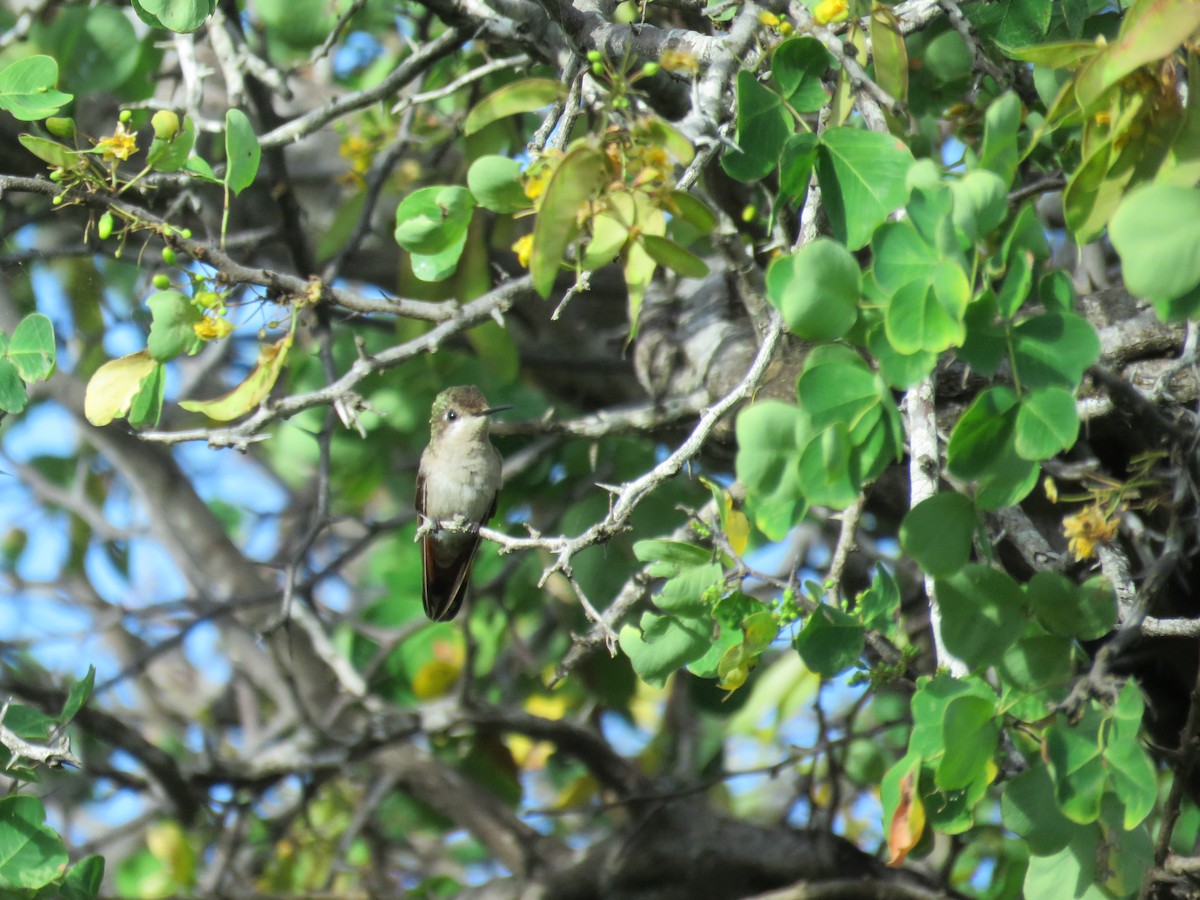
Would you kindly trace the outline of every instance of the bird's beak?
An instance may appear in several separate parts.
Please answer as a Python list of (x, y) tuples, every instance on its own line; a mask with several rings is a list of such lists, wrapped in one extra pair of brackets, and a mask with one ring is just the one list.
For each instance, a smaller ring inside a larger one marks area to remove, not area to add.
[(501, 405), (489, 407), (480, 412), (479, 414), (485, 416), (489, 416), (499, 412), (509, 410), (513, 408), (509, 403), (505, 405)]

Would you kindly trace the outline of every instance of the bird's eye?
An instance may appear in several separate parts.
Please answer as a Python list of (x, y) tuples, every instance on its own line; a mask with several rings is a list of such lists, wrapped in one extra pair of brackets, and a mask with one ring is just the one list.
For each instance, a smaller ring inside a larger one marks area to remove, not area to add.
[(457, 413), (452, 410), (447, 412), (446, 417), (447, 421), (455, 421), (458, 417)]

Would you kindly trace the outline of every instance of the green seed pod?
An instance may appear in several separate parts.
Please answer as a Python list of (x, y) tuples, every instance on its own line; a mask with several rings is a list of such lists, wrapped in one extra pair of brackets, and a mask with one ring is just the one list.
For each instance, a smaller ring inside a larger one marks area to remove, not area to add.
[(187, 240), (189, 240), (194, 236), (190, 228), (184, 228), (179, 231), (181, 237)]
[(179, 116), (171, 110), (159, 110), (153, 115), (151, 122), (156, 138), (164, 140), (170, 140), (178, 134), (180, 126)]
[(604, 74), (604, 68), (603, 64), (599, 62), (594, 62), (591, 67), (593, 73), (598, 76)]
[(642, 74), (647, 77), (652, 77), (660, 72), (661, 68), (660, 64), (655, 62), (647, 62), (642, 67)]
[(74, 136), (76, 129), (74, 120), (69, 117), (50, 117), (45, 120), (45, 125), (47, 129), (52, 135), (62, 138), (70, 138)]
[(163, 248), (162, 255), (163, 261), (168, 265), (174, 266), (178, 262), (176, 253), (174, 249), (168, 246)]
[(193, 298), (193, 303), (203, 309), (209, 309), (218, 306), (221, 302), (221, 298), (219, 294), (211, 291), (200, 291), (195, 294)]
[(596, 50), (590, 50), (587, 54), (588, 61), (592, 63), (597, 63), (602, 61), (603, 57), (600, 51)]
[(111, 235), (113, 229), (114, 221), (112, 214), (106, 211), (99, 219), (97, 227), (97, 235), (100, 240), (107, 240)]
[(624, 96), (618, 96), (613, 98), (612, 103), (612, 107), (617, 110), (623, 110), (629, 108), (629, 99)]
[(118, 118), (121, 123), (127, 123), (132, 119), (132, 113), (129, 109), (125, 109), (120, 111)]
[(61, 182), (63, 177), (63, 173), (61, 169), (54, 169), (49, 176), (51, 181), (57, 183)]
[(163, 291), (168, 289), (171, 285), (170, 279), (166, 274), (160, 273), (154, 276), (152, 280), (153, 286), (158, 290)]

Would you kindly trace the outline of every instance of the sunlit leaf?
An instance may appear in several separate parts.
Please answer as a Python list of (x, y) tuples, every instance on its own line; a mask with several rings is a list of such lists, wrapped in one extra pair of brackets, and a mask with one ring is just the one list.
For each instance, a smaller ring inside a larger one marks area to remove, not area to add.
[(286, 361), (291, 343), (291, 337), (286, 337), (273, 344), (262, 345), (254, 368), (243, 382), (227, 394), (210, 400), (196, 401), (181, 401), (180, 406), (189, 411), (198, 412), (218, 421), (228, 421), (239, 417), (254, 409), (267, 397)]

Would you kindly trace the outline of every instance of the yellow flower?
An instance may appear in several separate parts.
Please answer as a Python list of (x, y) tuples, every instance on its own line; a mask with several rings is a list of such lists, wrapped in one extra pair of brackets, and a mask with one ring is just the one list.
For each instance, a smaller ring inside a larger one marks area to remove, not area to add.
[(833, 22), (845, 21), (848, 17), (848, 7), (847, 0), (821, 0), (814, 12), (814, 20), (819, 24), (824, 25)]
[(339, 149), (340, 155), (349, 162), (354, 173), (363, 174), (369, 171), (374, 151), (372, 143), (360, 135), (350, 135), (341, 142)]
[(549, 165), (542, 165), (535, 172), (532, 168), (526, 172), (526, 180), (524, 186), (524, 192), (530, 201), (536, 201), (544, 192), (553, 173), (554, 169)]
[(699, 62), (695, 56), (689, 53), (675, 50), (666, 50), (659, 61), (662, 68), (670, 72), (681, 72), (694, 76), (698, 74), (700, 69)]
[(1069, 550), (1076, 560), (1083, 560), (1093, 557), (1096, 545), (1112, 541), (1116, 536), (1118, 528), (1118, 520), (1114, 517), (1109, 519), (1097, 504), (1093, 504), (1063, 519), (1063, 533), (1069, 540)]
[(1051, 503), (1057, 503), (1059, 495), (1056, 483), (1051, 476), (1046, 476), (1043, 482), (1043, 488), (1046, 495)]
[(781, 23), (781, 19), (773, 13), (764, 10), (760, 12), (758, 17), (760, 24), (769, 27), (776, 27)]
[(511, 248), (517, 255), (519, 264), (523, 267), (528, 268), (531, 258), (533, 243), (533, 236), (531, 232), (520, 238), (513, 244)]
[(209, 341), (227, 336), (234, 329), (230, 322), (224, 318), (206, 316), (193, 325), (194, 332), (199, 339)]
[(107, 163), (117, 160), (128, 160), (137, 150), (136, 135), (126, 131), (123, 123), (119, 123), (113, 134), (96, 142), (96, 149), (102, 152), (103, 161)]

